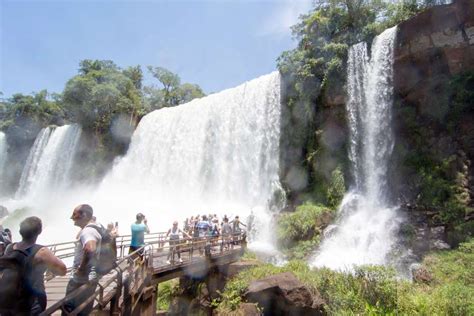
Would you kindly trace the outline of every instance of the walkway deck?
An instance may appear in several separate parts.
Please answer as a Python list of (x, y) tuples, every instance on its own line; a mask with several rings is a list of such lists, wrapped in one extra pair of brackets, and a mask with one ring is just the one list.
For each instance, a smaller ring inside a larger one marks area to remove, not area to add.
[[(143, 310), (139, 312), (141, 300), (148, 299), (151, 305), (149, 314), (153, 314), (155, 296), (150, 299), (149, 293), (155, 293), (157, 284), (175, 278), (186, 276), (193, 278), (203, 276), (213, 267), (228, 264), (238, 260), (246, 246), (245, 236), (240, 234), (233, 237), (231, 243), (229, 237), (225, 240), (221, 238), (207, 239), (194, 239), (182, 240), (180, 251), (182, 262), (178, 262), (175, 250), (169, 246), (164, 233), (148, 234), (145, 241), (146, 245), (142, 248), (143, 256), (137, 256), (138, 251), (128, 256), (128, 246), (130, 242), (130, 236), (124, 236), (117, 239), (118, 253), (118, 267), (100, 279), (95, 295), (89, 299), (94, 299), (94, 310), (102, 315), (107, 314), (123, 315), (144, 314)], [(65, 295), (65, 291), (70, 275), (62, 277), (46, 277), (46, 289), (48, 300), (47, 310), (41, 315), (60, 315)], [(71, 261), (74, 249), (74, 243), (70, 242), (48, 246), (56, 255), (66, 261)], [(171, 250), (175, 255), (174, 261), (167, 262)], [(75, 296), (84, 289), (80, 288), (69, 296)], [(78, 310), (69, 315), (77, 314)]]

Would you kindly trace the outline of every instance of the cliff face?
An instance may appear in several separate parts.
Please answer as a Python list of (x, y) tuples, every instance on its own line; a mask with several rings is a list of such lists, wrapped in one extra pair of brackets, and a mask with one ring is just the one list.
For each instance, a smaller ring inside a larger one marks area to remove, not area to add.
[[(470, 0), (459, 0), (452, 4), (434, 7), (399, 25), (394, 65), (395, 76), (394, 80), (395, 102), (394, 109), (395, 117), (394, 121), (398, 142), (394, 158), (395, 164), (403, 172), (394, 172), (393, 176), (399, 189), (410, 200), (414, 199), (413, 193), (417, 193), (407, 176), (412, 175), (412, 171), (404, 169), (404, 160), (408, 155), (407, 151), (422, 151), (441, 161), (452, 156), (457, 162), (458, 166), (454, 166), (453, 172), (468, 172), (467, 181), (474, 175), (470, 163), (474, 156), (474, 118), (472, 108), (474, 104), (464, 104), (464, 109), (459, 117), (453, 117), (457, 109), (453, 96), (467, 91), (455, 91), (452, 82), (455, 77), (474, 70), (474, 2)], [(471, 184), (466, 184), (469, 190), (473, 188)], [(465, 86), (460, 89), (467, 90)]]
[[(446, 238), (455, 244), (463, 235), (473, 235), (472, 218), (474, 183), (474, 169), (471, 163), (474, 157), (474, 2), (470, 0), (457, 0), (453, 4), (434, 7), (400, 24), (394, 63), (394, 125), (396, 136), (396, 144), (393, 156), (391, 175), (394, 193), (405, 209), (415, 228), (416, 239), (423, 240), (431, 239), (428, 232), (434, 229), (442, 232), (438, 237)], [(430, 246), (420, 245), (426, 250)]]

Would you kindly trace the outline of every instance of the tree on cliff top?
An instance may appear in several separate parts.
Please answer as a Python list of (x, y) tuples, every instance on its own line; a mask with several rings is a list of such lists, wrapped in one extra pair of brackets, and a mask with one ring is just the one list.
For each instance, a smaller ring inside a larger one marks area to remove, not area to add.
[(71, 120), (77, 122), (83, 126), (83, 128), (93, 130), (97, 133), (103, 133), (108, 131), (113, 119), (118, 115), (123, 114), (129, 116), (130, 120), (130, 124), (134, 124), (137, 117), (144, 114), (144, 111), (141, 100), (141, 92), (137, 87), (141, 86), (140, 70), (138, 65), (135, 69), (128, 69), (123, 71), (110, 60), (84, 60), (80, 62), (79, 74), (70, 79), (67, 83), (63, 93), (63, 99), (65, 108)]
[(179, 76), (165, 68), (148, 66), (147, 68), (154, 78), (156, 78), (164, 88), (157, 88), (153, 86), (148, 86), (143, 89), (146, 96), (146, 100), (150, 109), (158, 109), (164, 107), (174, 106), (188, 102), (193, 99), (205, 96), (205, 95), (199, 85), (188, 83), (181, 84), (181, 80)]

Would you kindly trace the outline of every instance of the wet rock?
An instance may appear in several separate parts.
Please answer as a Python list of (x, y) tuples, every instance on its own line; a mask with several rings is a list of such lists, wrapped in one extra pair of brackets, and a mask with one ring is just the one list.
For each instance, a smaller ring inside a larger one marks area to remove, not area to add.
[(419, 264), (412, 264), (410, 268), (412, 274), (412, 278), (414, 282), (428, 284), (432, 282), (433, 278), (431, 274), (423, 265)]
[(443, 226), (440, 226), (436, 227), (431, 227), (430, 230), (430, 249), (433, 250), (444, 250), (452, 248), (445, 242), (446, 238), (445, 227)]
[(258, 303), (259, 307), (263, 308), (263, 315), (326, 315), (324, 310), (325, 302), (317, 294), (315, 298), (306, 286), (305, 286), (297, 279), (293, 273), (289, 272), (278, 274), (254, 281), (250, 284), (244, 297), (250, 302)]

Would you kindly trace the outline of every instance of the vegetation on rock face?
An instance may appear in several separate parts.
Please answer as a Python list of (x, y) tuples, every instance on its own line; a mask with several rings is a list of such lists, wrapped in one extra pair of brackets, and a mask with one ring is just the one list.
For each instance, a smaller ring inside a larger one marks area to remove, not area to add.
[(310, 255), (319, 243), (321, 234), (324, 228), (330, 223), (334, 216), (334, 211), (326, 207), (309, 203), (298, 206), (294, 212), (282, 214), (278, 220), (277, 233), (278, 243), (289, 257), (297, 259), (302, 259)]
[(160, 283), (159, 283), (157, 291), (157, 310), (165, 311), (169, 310), (170, 304), (172, 300), (173, 297), (178, 294), (179, 290), (179, 283), (177, 279), (173, 279), (168, 281)]
[(446, 110), (442, 113), (437, 113), (435, 120), (431, 114), (417, 112), (409, 105), (400, 107), (399, 111), (400, 121), (405, 134), (395, 150), (403, 164), (398, 168), (408, 176), (408, 190), (416, 194), (414, 198), (418, 208), (426, 210), (431, 214), (434, 223), (447, 226), (450, 233), (455, 235), (452, 240), (454, 244), (465, 239), (473, 234), (472, 224), (466, 223), (466, 221), (472, 220), (474, 208), (470, 193), (470, 178), (472, 173), (469, 158), (462, 148), (468, 148), (473, 135), (466, 134), (464, 127), (470, 128), (469, 122), (473, 115), (472, 104), (474, 104), (474, 73), (464, 73), (454, 77), (438, 90), (444, 91), (443, 96), (439, 96)]
[(243, 300), (242, 296), (251, 282), (272, 275), (289, 271), (293, 272), (309, 289), (313, 293), (318, 293), (327, 303), (326, 309), (329, 315), (468, 315), (474, 314), (474, 302), (472, 298), (474, 294), (474, 271), (471, 266), (474, 259), (474, 238), (467, 242), (461, 244), (458, 250), (434, 253), (426, 257), (423, 264), (432, 276), (431, 283), (419, 283), (397, 279), (394, 269), (378, 266), (365, 266), (356, 268), (354, 273), (343, 273), (325, 269), (311, 269), (303, 261), (291, 261), (283, 267), (278, 267), (268, 264), (264, 264), (242, 272), (228, 282), (219, 300), (213, 301), (218, 311), (223, 314), (236, 309)]

